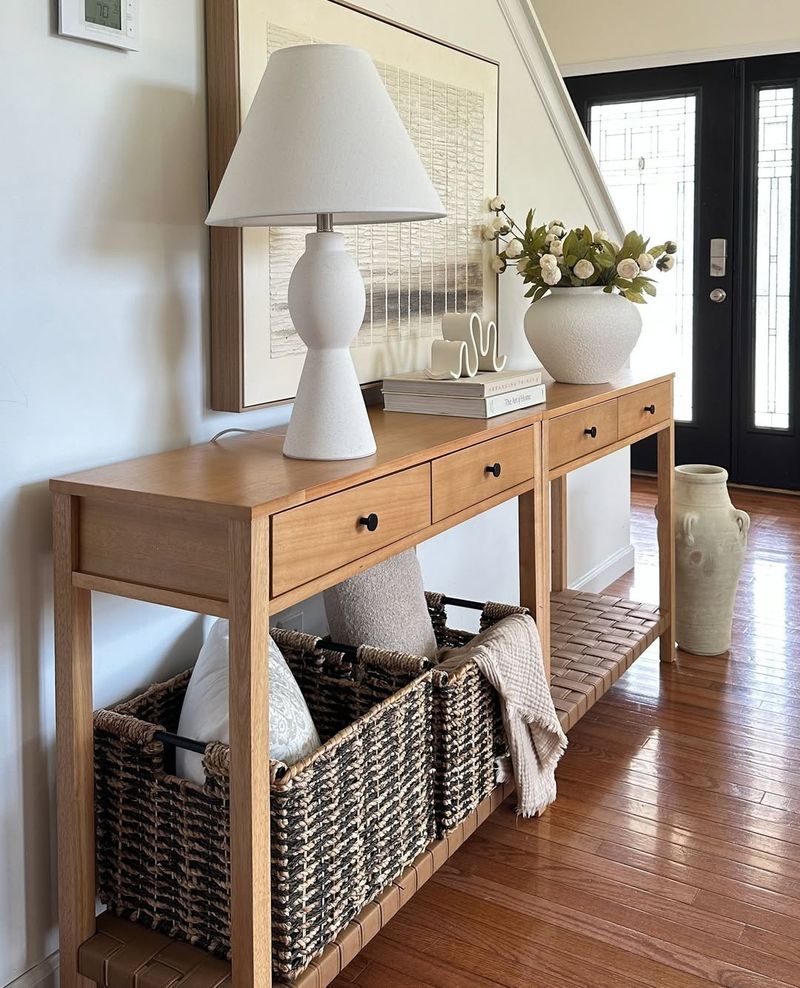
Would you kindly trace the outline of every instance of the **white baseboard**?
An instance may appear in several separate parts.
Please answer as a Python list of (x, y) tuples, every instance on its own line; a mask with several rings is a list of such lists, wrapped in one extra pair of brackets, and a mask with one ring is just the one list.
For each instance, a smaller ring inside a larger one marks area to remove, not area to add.
[(596, 593), (600, 592), (633, 568), (635, 561), (635, 551), (632, 544), (622, 548), (599, 564), (579, 579), (570, 583), (571, 589)]
[(58, 974), (58, 951), (54, 953), (13, 981), (8, 984), (5, 988), (58, 988), (59, 981)]

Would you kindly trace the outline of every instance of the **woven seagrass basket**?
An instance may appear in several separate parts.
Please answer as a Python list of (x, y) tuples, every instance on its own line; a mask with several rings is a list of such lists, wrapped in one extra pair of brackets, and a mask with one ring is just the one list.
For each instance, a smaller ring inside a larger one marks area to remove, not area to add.
[[(437, 838), (447, 834), (475, 809), (497, 784), (497, 759), (509, 753), (497, 694), (481, 674), (473, 661), (453, 673), (433, 671), (436, 763), (435, 792)], [(474, 636), (473, 632), (454, 630), (447, 625), (446, 596), (435, 593), (426, 593), (427, 601), (438, 645), (442, 648), (455, 648), (468, 643)], [(511, 614), (529, 614), (528, 609), (487, 601), (481, 608), (480, 631), (484, 630)]]
[[(297, 678), (324, 745), (295, 766), (271, 763), (272, 916), (273, 970), (278, 977), (293, 978), (434, 838), (433, 686), (429, 660), (363, 647), (354, 660), (322, 649), (319, 638), (275, 629), (272, 633)], [(99, 896), (113, 912), (224, 956), (230, 952), (229, 747), (219, 743), (210, 744), (204, 753), (205, 785), (200, 786), (171, 774), (171, 752), (153, 736), (160, 730), (176, 731), (190, 672), (186, 672), (112, 709), (95, 713), (97, 876)]]

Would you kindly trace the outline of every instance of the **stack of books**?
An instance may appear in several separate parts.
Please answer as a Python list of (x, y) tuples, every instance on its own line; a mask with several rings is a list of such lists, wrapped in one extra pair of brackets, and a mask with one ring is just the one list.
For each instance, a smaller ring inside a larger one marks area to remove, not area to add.
[(383, 383), (384, 407), (388, 411), (485, 419), (545, 402), (545, 387), (542, 383), (542, 371), (516, 372), (482, 372), (471, 378), (433, 380), (427, 377), (424, 371), (401, 374), (385, 379)]

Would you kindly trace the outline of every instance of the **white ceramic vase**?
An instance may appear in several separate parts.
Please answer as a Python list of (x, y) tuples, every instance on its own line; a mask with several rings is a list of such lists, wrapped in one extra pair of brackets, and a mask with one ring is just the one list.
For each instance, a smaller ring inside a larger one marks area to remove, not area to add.
[(733, 613), (736, 591), (746, 549), (750, 519), (746, 512), (733, 508), (727, 489), (727, 471), (720, 467), (705, 465), (684, 465), (675, 468), (676, 603), (676, 639), (680, 649), (696, 655), (720, 655), (730, 648)]
[(617, 293), (606, 293), (599, 287), (556, 288), (529, 307), (524, 320), (525, 331), (529, 344), (544, 367), (556, 381), (574, 384), (595, 384), (608, 382), (624, 367), (639, 338), (642, 322), (638, 307)]

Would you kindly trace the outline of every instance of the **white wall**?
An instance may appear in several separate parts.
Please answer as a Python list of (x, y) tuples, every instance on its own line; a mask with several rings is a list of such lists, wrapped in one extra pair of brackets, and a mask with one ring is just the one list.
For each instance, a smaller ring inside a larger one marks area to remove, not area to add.
[[(125, 54), (56, 37), (48, 2), (0, 4), (0, 115), (3, 149), (0, 159), (3, 217), (0, 227), (0, 569), (0, 778), (0, 984), (5, 984), (54, 949), (54, 859), (50, 826), (53, 747), (50, 540), (48, 478), (59, 473), (201, 440), (239, 417), (207, 414), (206, 321), (206, 233), (202, 223), (206, 193), (202, 4), (196, 0), (143, 0), (141, 53)], [(109, 701), (170, 670), (183, 666), (202, 638), (197, 617), (99, 596), (96, 601), (97, 703)], [(247, 426), (273, 423), (281, 412), (248, 415)]]
[[(569, 223), (582, 224), (589, 208), (564, 158), (563, 152), (498, 5), (490, 0), (437, 0), (361, 0), (364, 7), (500, 61), (500, 186), (512, 212), (524, 213), (533, 204), (542, 215), (559, 216)], [(457, 595), (518, 601), (517, 526), (516, 502), (508, 503), (419, 547), (427, 586)], [(629, 454), (627, 450), (594, 464), (571, 477), (570, 524), (578, 526), (570, 543), (568, 567), (571, 582), (582, 584), (588, 575), (587, 589), (600, 589), (591, 579), (610, 560), (610, 578), (629, 569), (633, 562), (629, 533)], [(531, 360), (521, 329), (526, 303), (517, 280), (508, 274), (500, 279), (499, 323), (503, 345), (511, 351), (516, 366)], [(604, 526), (580, 524), (587, 515), (605, 511)]]
[(619, 6), (617, 16), (609, 16), (609, 9), (601, 4), (585, 2), (569, 5), (560, 0), (532, 0), (559, 65), (565, 75), (777, 53), (800, 50), (800, 4), (795, 0), (772, 0), (760, 6), (751, 0), (673, 0), (669, 3), (653, 4), (642, 10), (632, 10), (630, 15)]
[[(142, 51), (126, 54), (58, 38), (50, 3), (0, 4), (0, 185), (4, 195), (0, 231), (0, 779), (0, 984), (6, 984), (56, 949), (52, 818), (53, 730), (52, 608), (48, 477), (70, 471), (205, 439), (227, 425), (259, 427), (284, 420), (286, 410), (254, 412), (242, 417), (207, 412), (206, 172), (202, 0), (142, 0)], [(488, 0), (382, 0), (374, 9), (502, 60), (502, 185), (511, 201), (580, 221), (586, 208), (498, 11)], [(98, 595), (95, 605), (96, 703), (101, 705), (188, 664), (202, 640), (202, 621), (195, 616)], [(457, 593), (516, 600), (516, 510), (512, 504), (422, 547), (428, 585)], [(625, 454), (616, 463), (597, 464), (575, 483), (574, 518), (597, 514), (602, 496), (617, 513), (599, 530), (595, 525), (575, 542), (573, 573), (578, 577), (628, 543)], [(504, 325), (521, 324), (523, 301), (511, 278), (502, 282)]]

